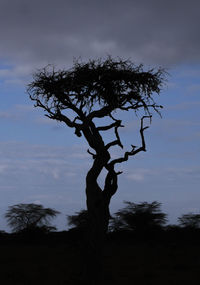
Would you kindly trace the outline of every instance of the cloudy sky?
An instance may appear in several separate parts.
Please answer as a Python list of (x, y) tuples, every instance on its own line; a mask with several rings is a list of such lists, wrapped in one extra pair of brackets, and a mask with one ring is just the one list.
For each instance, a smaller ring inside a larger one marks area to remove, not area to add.
[[(85, 207), (84, 178), (92, 162), (86, 151), (87, 147), (85, 140), (74, 136), (73, 131), (58, 123), (49, 121), (41, 110), (35, 109), (26, 92), (26, 86), (32, 79), (33, 71), (50, 63), (58, 67), (70, 68), (75, 57), (85, 61), (91, 58), (105, 57), (109, 54), (115, 57), (128, 58), (136, 63), (143, 63), (147, 67), (165, 67), (169, 74), (167, 84), (157, 101), (164, 106), (162, 119), (155, 114), (151, 127), (146, 133), (147, 152), (139, 155), (120, 167), (124, 173), (119, 178), (119, 189), (112, 201), (112, 213), (122, 207), (124, 200), (137, 202), (146, 201), (151, 202), (155, 200), (163, 203), (162, 209), (169, 214), (170, 223), (175, 223), (178, 216), (184, 213), (200, 211), (200, 191), (199, 187), (200, 175), (200, 122), (199, 118), (200, 98), (200, 40), (199, 33), (200, 19), (199, 15), (200, 5), (199, 0), (170, 0), (166, 1), (154, 0), (72, 0), (37, 0), (33, 1), (21, 0), (0, 0), (0, 135), (0, 229), (7, 229), (3, 216), (8, 206), (18, 203), (41, 203), (45, 206), (53, 207), (63, 212), (55, 222), (59, 229), (66, 228), (66, 214), (71, 214)], [(140, 144), (138, 133), (139, 123), (138, 118), (131, 116), (127, 118), (126, 128), (120, 133), (125, 144)]]

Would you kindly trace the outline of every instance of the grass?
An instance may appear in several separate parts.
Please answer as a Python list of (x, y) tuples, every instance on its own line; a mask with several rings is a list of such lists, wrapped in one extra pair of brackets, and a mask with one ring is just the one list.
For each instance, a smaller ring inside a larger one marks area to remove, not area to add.
[[(115, 242), (116, 243), (107, 243), (104, 256), (104, 280), (103, 284), (108, 285), (117, 284), (152, 285), (150, 284), (158, 285), (182, 285), (186, 284), (195, 285), (199, 284), (200, 254), (200, 245), (164, 243), (149, 243), (141, 242), (124, 244)], [(79, 275), (82, 265), (80, 261), (79, 251), (76, 247), (65, 244), (34, 245), (12, 244), (8, 245), (0, 245), (0, 283), (4, 285), (28, 285), (37, 284), (72, 285), (78, 284)]]

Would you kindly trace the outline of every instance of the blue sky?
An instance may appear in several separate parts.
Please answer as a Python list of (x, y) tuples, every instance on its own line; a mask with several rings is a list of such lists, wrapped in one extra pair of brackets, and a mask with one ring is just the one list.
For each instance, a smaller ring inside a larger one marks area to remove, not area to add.
[[(59, 229), (66, 229), (66, 216), (85, 207), (85, 176), (92, 162), (87, 152), (87, 145), (83, 138), (77, 138), (72, 131), (60, 123), (54, 122), (45, 117), (43, 111), (34, 107), (26, 92), (26, 86), (32, 79), (32, 74), (36, 69), (52, 63), (59, 67), (71, 67), (74, 57), (84, 60), (91, 58), (104, 57), (108, 54), (128, 58), (137, 63), (143, 62), (147, 67), (162, 66), (167, 69), (169, 74), (167, 83), (157, 100), (164, 107), (161, 118), (155, 114), (151, 126), (146, 132), (147, 152), (139, 154), (119, 167), (124, 172), (119, 177), (119, 188), (111, 203), (111, 212), (123, 207), (123, 200), (138, 202), (156, 200), (163, 203), (162, 208), (169, 215), (170, 223), (175, 223), (178, 216), (184, 213), (192, 212), (200, 213), (200, 194), (199, 190), (200, 172), (200, 122), (199, 117), (200, 97), (200, 44), (198, 36), (199, 18), (198, 13), (200, 4), (196, 1), (169, 1), (161, 6), (159, 1), (115, 1), (103, 1), (99, 2), (89, 1), (35, 1), (34, 5), (22, 0), (12, 2), (13, 9), (9, 9), (10, 1), (0, 0), (0, 34), (1, 38), (0, 55), (0, 133), (0, 229), (7, 229), (3, 215), (9, 206), (18, 203), (41, 203), (45, 206), (52, 207), (62, 212), (55, 222)], [(138, 134), (139, 120), (131, 113), (124, 117), (127, 126), (121, 131), (121, 138), (128, 150), (130, 144), (140, 145), (140, 138)], [(103, 176), (98, 183), (103, 182)]]

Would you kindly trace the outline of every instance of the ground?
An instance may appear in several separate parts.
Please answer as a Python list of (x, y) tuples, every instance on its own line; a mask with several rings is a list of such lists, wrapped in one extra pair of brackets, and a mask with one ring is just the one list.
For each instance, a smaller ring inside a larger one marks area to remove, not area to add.
[[(180, 285), (188, 284), (193, 285), (199, 284), (200, 254), (200, 244), (192, 244), (186, 243), (182, 244), (170, 242), (166, 243), (146, 242), (136, 242), (132, 243), (129, 241), (128, 243), (116, 242), (107, 242), (104, 255), (104, 280), (103, 284), (108, 285), (134, 284), (135, 285)], [(63, 285), (72, 285), (79, 284), (79, 273), (82, 267), (81, 260), (77, 246), (62, 243), (58, 244), (53, 243), (43, 244), (19, 244), (1, 244), (0, 249), (1, 253), (0, 258), (0, 283), (4, 285), (42, 285), (46, 284)]]

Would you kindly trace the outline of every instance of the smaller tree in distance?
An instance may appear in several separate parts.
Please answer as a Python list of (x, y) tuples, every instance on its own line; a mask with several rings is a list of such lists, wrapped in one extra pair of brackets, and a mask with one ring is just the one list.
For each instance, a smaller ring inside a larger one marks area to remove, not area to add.
[(179, 225), (184, 228), (187, 228), (196, 229), (200, 228), (200, 214), (188, 213), (189, 214), (185, 214), (178, 218)]
[(40, 228), (44, 229), (47, 231), (57, 228), (51, 226), (50, 224), (50, 220), (56, 216), (59, 212), (53, 209), (49, 208), (45, 208), (41, 205), (31, 203), (29, 204), (24, 204), (20, 203), (22, 204), (18, 204), (11, 206), (10, 206), (5, 215), (5, 217), (7, 220), (8, 225), (12, 228), (13, 232), (27, 231), (31, 231)]
[(111, 224), (110, 229), (114, 231), (123, 230), (128, 230), (140, 232), (144, 232), (149, 230), (158, 229), (162, 227), (166, 222), (167, 221), (166, 217), (167, 215), (160, 210), (161, 205), (162, 204), (156, 201), (155, 201), (151, 203), (143, 202), (138, 204), (131, 202), (129, 202), (125, 201), (126, 206), (122, 209), (115, 213), (115, 217), (111, 220)]
[(88, 224), (88, 219), (89, 219), (88, 215), (88, 211), (86, 210), (80, 210), (80, 211), (75, 213), (75, 215), (67, 215), (68, 224), (69, 226), (73, 226), (73, 228), (79, 229), (81, 230), (86, 229), (86, 228)]

